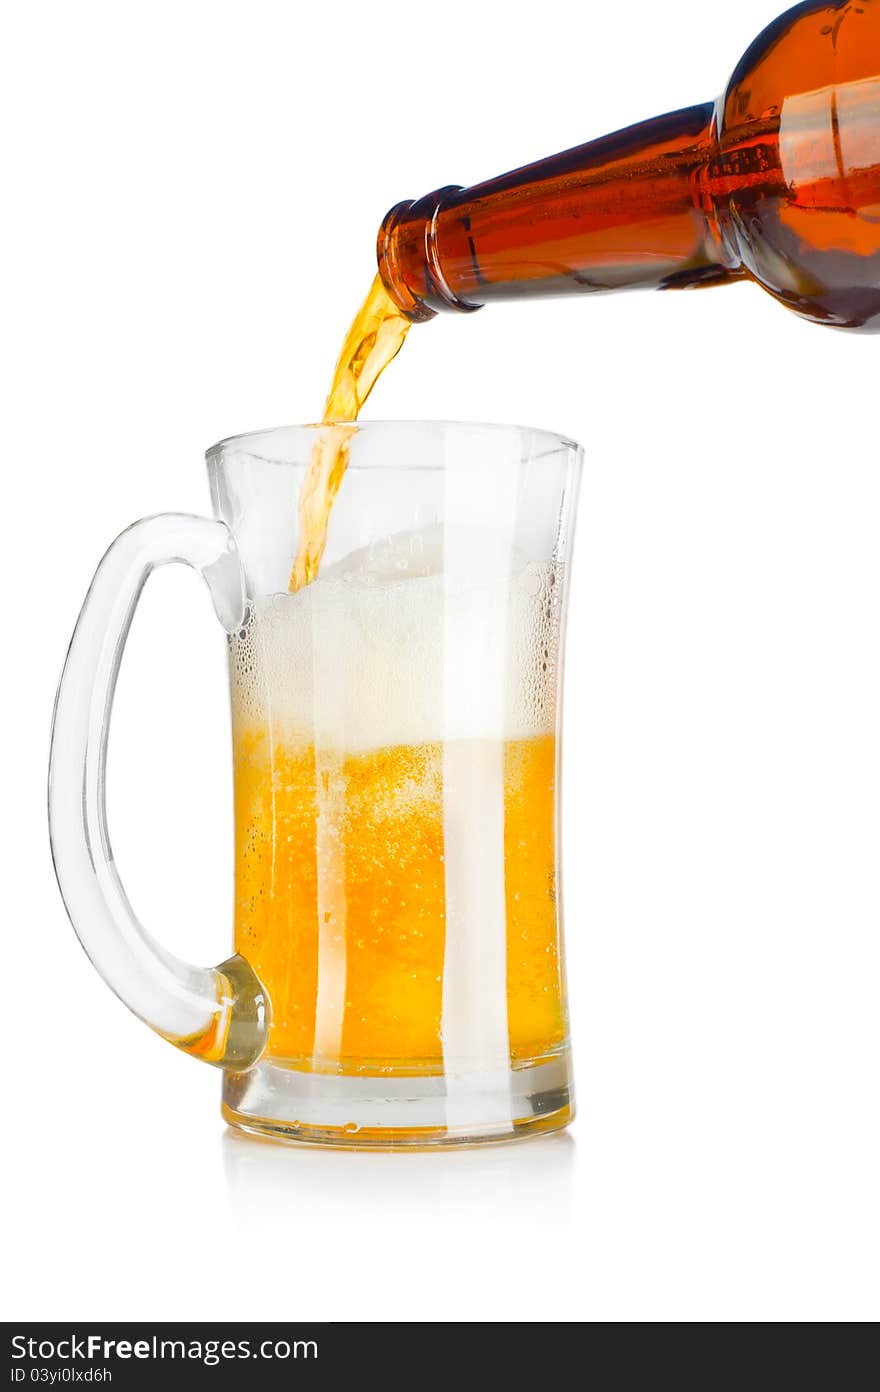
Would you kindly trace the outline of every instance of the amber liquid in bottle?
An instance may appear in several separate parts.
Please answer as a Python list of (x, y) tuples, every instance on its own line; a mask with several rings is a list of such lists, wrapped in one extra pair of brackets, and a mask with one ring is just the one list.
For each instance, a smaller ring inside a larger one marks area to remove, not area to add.
[(880, 0), (809, 2), (780, 17), (761, 34), (740, 61), (721, 100), (665, 115), (470, 188), (445, 188), (391, 210), (380, 229), (378, 249), (381, 274), (395, 302), (413, 319), (429, 318), (437, 309), (474, 309), (495, 300), (643, 287), (684, 288), (752, 278), (793, 310), (819, 323), (865, 330), (880, 330)]
[[(820, 324), (880, 332), (880, 0), (808, 0), (775, 20), (746, 51), (719, 101), (696, 105), (642, 123), (469, 188), (447, 187), (391, 209), (379, 232), (377, 277), (343, 345), (323, 419), (353, 422), (378, 377), (400, 349), (410, 323), (431, 318), (439, 310), (472, 310), (496, 300), (638, 288), (691, 288), (751, 279), (797, 313)], [(330, 511), (346, 467), (351, 428), (341, 424), (318, 443), (300, 497), (300, 543), (289, 585), (296, 590), (315, 578), (326, 541)]]

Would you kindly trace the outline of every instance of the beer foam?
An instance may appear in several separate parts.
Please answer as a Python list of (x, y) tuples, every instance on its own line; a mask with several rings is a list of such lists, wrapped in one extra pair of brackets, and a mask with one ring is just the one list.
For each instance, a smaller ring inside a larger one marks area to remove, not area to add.
[(229, 641), (235, 730), (271, 727), (274, 738), (285, 743), (312, 743), (353, 752), (454, 739), (516, 739), (552, 732), (555, 726), (561, 587), (560, 568), (515, 557), (505, 570), (485, 547), (478, 554), (489, 558), (480, 575), (453, 575), (443, 569), (443, 550), (433, 528), (351, 554), (301, 591), (260, 597), (251, 602), (242, 630)]

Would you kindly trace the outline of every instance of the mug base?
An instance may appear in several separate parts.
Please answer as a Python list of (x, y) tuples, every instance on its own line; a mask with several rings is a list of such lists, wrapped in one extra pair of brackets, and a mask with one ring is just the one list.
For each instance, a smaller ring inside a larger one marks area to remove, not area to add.
[(552, 1055), (492, 1073), (420, 1076), (365, 1075), (345, 1076), (288, 1068), (276, 1060), (265, 1059), (248, 1072), (225, 1076), (222, 1113), (229, 1125), (246, 1133), (288, 1142), (359, 1149), (437, 1149), (508, 1141), (560, 1130), (574, 1119), (574, 1103), (569, 1050), (567, 1046)]

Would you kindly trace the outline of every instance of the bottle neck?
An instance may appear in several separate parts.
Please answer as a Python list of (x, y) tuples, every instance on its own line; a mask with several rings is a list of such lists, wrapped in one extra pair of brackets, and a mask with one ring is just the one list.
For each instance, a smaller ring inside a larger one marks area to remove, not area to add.
[(704, 172), (716, 146), (714, 103), (704, 103), (653, 119), (470, 188), (444, 187), (415, 202), (398, 203), (385, 217), (378, 238), (379, 269), (390, 295), (411, 320), (429, 319), (437, 310), (474, 310), (489, 301), (642, 287), (665, 288), (692, 286), (737, 278), (740, 268), (723, 241), (705, 192)]

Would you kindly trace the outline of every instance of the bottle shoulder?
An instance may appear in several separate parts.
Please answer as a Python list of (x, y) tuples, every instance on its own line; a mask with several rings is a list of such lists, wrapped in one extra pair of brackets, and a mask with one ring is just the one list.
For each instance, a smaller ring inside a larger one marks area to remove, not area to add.
[(726, 245), (751, 276), (792, 309), (818, 322), (880, 331), (880, 0), (855, 0), (818, 4), (813, 1), (795, 8), (769, 26), (744, 55), (717, 107), (715, 151), (706, 174), (710, 200)]
[(787, 105), (803, 95), (880, 79), (880, 0), (835, 0), (831, 3), (808, 0), (775, 19), (752, 43), (735, 68), (719, 105), (720, 130), (722, 139), (740, 130), (743, 125), (781, 118)]

